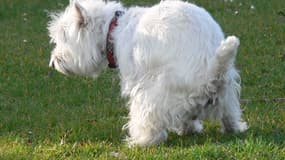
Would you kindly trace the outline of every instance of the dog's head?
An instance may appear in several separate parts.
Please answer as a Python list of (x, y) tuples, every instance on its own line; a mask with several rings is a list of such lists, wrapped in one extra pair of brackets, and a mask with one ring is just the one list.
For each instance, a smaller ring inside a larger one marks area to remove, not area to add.
[(81, 0), (80, 3), (76, 1), (71, 0), (69, 6), (63, 12), (55, 13), (50, 13), (51, 20), (48, 24), (48, 29), (51, 42), (55, 44), (55, 47), (52, 51), (49, 66), (54, 68), (60, 72), (67, 75), (72, 74), (96, 77), (98, 74), (107, 64), (106, 59), (103, 53), (105, 46), (105, 39), (103, 30), (105, 22), (104, 23), (103, 9), (106, 3), (100, 0)]

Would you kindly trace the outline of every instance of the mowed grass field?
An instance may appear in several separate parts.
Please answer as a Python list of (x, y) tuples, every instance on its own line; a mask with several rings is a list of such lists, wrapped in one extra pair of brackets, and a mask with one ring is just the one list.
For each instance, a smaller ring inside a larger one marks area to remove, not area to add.
[[(69, 0), (0, 0), (0, 159), (49, 159), (167, 159), (171, 160), (180, 159), (285, 159), (285, 101), (277, 98), (285, 98), (285, 5), (284, 0), (217, 0), (194, 0), (195, 3), (206, 8), (221, 25), (226, 35), (235, 35), (240, 37), (241, 44), (236, 63), (242, 78), (242, 107), (244, 111), (244, 118), (250, 125), (248, 132), (241, 134), (219, 134), (218, 124), (206, 122), (204, 131), (201, 135), (181, 136), (170, 133), (169, 138), (166, 142), (158, 146), (142, 148), (128, 148), (123, 140), (127, 133), (121, 130), (122, 125), (127, 122), (127, 113), (126, 100), (120, 98), (119, 80), (117, 71), (108, 70), (95, 80), (84, 77), (68, 77), (48, 68), (49, 56), (53, 46), (49, 42), (46, 26), (48, 21), (47, 11), (54, 11), (65, 8)], [(127, 6), (138, 5), (154, 5), (158, 0), (144, 0), (140, 1), (128, 0), (121, 1)]]

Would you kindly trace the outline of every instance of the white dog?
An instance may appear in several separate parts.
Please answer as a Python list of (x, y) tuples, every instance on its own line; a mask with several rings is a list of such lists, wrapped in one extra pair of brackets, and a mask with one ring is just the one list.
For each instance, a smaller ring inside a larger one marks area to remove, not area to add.
[(177, 0), (165, 0), (150, 8), (134, 7), (126, 9), (118, 2), (105, 2), (101, 0), (80, 0), (71, 2), (64, 12), (51, 14), (52, 18), (48, 25), (48, 29), (51, 39), (56, 45), (51, 55), (50, 66), (65, 74), (73, 74), (96, 77), (103, 69), (107, 68), (109, 59), (109, 67), (118, 67), (121, 79), (121, 91), (123, 96), (129, 97), (129, 122), (123, 127), (128, 129), (129, 136), (127, 139), (130, 145), (144, 146), (157, 144), (167, 139), (167, 131), (173, 131), (181, 135), (196, 132), (201, 132), (203, 128), (201, 121), (205, 119), (220, 121), (222, 126), (222, 131), (243, 132), (248, 128), (246, 123), (242, 120), (239, 100), (240, 92), (240, 77), (234, 66), (234, 62), (239, 44), (239, 40), (235, 36), (225, 37), (220, 27), (206, 10), (195, 5)]

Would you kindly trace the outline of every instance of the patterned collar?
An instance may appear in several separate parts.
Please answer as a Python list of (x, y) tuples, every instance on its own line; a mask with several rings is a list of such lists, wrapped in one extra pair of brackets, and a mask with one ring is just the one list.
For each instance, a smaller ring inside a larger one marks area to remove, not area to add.
[(110, 23), (109, 28), (107, 35), (106, 50), (107, 57), (109, 64), (108, 63), (109, 68), (116, 68), (117, 66), (114, 55), (114, 42), (112, 34), (113, 31), (118, 24), (117, 23), (118, 19), (125, 13), (122, 11), (116, 11), (115, 14)]

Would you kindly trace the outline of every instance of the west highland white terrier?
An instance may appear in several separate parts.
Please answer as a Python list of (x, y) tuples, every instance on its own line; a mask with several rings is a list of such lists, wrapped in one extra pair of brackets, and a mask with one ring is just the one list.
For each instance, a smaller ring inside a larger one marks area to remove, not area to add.
[(234, 66), (234, 62), (239, 44), (239, 39), (234, 36), (225, 37), (220, 27), (206, 10), (193, 4), (176, 0), (165, 0), (151, 7), (137, 7), (125, 8), (118, 2), (107, 2), (100, 0), (71, 0), (69, 6), (62, 12), (51, 14), (51, 21), (47, 24), (51, 41), (56, 44), (52, 52), (49, 65), (60, 72), (68, 75), (72, 74), (95, 77), (108, 66), (112, 68), (117, 67), (120, 74), (122, 96), (129, 98), (129, 121), (123, 128), (128, 129), (127, 141), (132, 145), (146, 146), (157, 144), (167, 139), (167, 131), (173, 131), (180, 135), (203, 132), (202, 120), (206, 119), (221, 122), (221, 131), (238, 133), (248, 130), (247, 124), (241, 119), (242, 113), (239, 102), (240, 90), (240, 77)]

